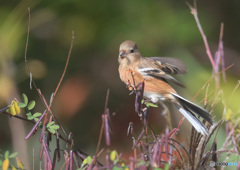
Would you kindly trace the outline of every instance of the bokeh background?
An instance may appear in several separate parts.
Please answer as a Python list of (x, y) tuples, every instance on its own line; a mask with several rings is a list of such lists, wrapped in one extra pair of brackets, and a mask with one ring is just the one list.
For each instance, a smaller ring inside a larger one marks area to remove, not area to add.
[[(117, 148), (119, 152), (131, 153), (132, 138), (127, 136), (127, 130), (129, 122), (133, 122), (137, 134), (142, 128), (138, 117), (134, 110), (134, 96), (130, 96), (125, 86), (119, 79), (117, 58), (120, 43), (128, 39), (136, 41), (143, 56), (167, 56), (179, 58), (185, 62), (188, 68), (188, 74), (176, 77), (188, 87), (184, 89), (176, 88), (179, 93), (190, 100), (211, 76), (212, 70), (211, 65), (205, 52), (203, 41), (190, 10), (183, 0), (153, 0), (149, 1), (137, 0), (130, 1), (124, 0), (118, 1), (98, 0), (88, 1), (61, 0), (55, 1), (29, 1), (25, 0), (19, 1), (0, 1), (0, 106), (5, 107), (14, 98), (20, 99), (21, 94), (25, 93), (29, 98), (37, 101), (36, 111), (43, 112), (44, 108), (35, 90), (30, 90), (29, 83), (29, 76), (26, 70), (24, 60), (24, 53), (27, 34), (28, 12), (27, 7), (31, 8), (31, 26), (28, 50), (27, 54), (31, 71), (38, 86), (48, 100), (54, 91), (63, 72), (69, 49), (73, 30), (75, 34), (74, 45), (66, 75), (54, 101), (53, 108), (54, 113), (67, 131), (72, 132), (75, 144), (89, 153), (94, 154), (99, 134), (107, 89), (110, 89), (109, 107), (112, 114), (112, 148)], [(239, 1), (230, 1), (218, 0), (208, 1), (198, 1), (199, 17), (213, 53), (217, 50), (221, 22), (224, 22), (224, 39), (225, 63), (227, 67), (234, 62), (234, 66), (227, 71), (227, 82), (221, 82), (227, 98), (236, 84), (240, 74), (239, 60), (240, 52), (239, 46), (240, 42), (240, 20)], [(28, 141), (24, 141), (25, 136), (33, 124), (12, 119), (4, 115), (0, 115), (0, 151), (10, 150), (19, 152), (19, 156), (27, 166), (31, 164), (33, 152), (35, 153), (35, 160), (38, 160), (39, 144), (37, 134)], [(155, 110), (149, 119), (159, 133), (163, 129), (164, 122), (159, 110)], [(231, 103), (233, 111), (239, 109), (238, 91), (235, 102)], [(221, 108), (216, 108), (215, 114), (217, 120), (222, 114)], [(195, 100), (196, 104), (202, 100), (205, 91)], [(220, 136), (224, 138), (224, 133)]]

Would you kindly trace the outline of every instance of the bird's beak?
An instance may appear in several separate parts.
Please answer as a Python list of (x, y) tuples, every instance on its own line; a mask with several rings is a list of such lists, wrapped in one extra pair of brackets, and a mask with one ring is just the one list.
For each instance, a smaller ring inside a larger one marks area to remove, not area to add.
[(125, 50), (120, 50), (119, 55), (122, 59), (126, 57), (126, 53)]

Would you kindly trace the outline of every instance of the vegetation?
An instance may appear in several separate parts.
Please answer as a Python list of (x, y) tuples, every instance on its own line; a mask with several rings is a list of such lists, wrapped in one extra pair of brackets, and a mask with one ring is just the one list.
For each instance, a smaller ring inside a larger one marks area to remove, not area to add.
[[(136, 128), (133, 122), (130, 121), (127, 132), (133, 141), (132, 148), (127, 148), (128, 153), (123, 152), (113, 144), (113, 137), (112, 128), (116, 122), (112, 120), (113, 116), (109, 106), (115, 99), (110, 94), (110, 90), (107, 90), (104, 109), (102, 116), (101, 126), (97, 126), (98, 138), (95, 142), (96, 151), (84, 149), (74, 140), (74, 136), (81, 135), (85, 138), (84, 133), (92, 134), (90, 130), (84, 127), (88, 123), (93, 126), (94, 122), (81, 118), (83, 125), (83, 129), (76, 133), (66, 129), (53, 107), (56, 95), (59, 93), (65, 75), (67, 71), (74, 44), (85, 46), (89, 43), (84, 41), (94, 41), (93, 33), (95, 28), (90, 21), (85, 20), (85, 25), (79, 24), (85, 28), (84, 35), (80, 35), (75, 38), (75, 31), (72, 32), (72, 37), (67, 58), (63, 72), (59, 79), (58, 83), (48, 103), (42, 89), (38, 85), (38, 81), (34, 74), (30, 61), (29, 53), (32, 54), (31, 49), (30, 28), (32, 19), (29, 7), (28, 12), (28, 27), (24, 61), (27, 72), (30, 78), (30, 89), (34, 91), (39, 96), (40, 100), (35, 96), (35, 100), (31, 100), (30, 95), (22, 94), (22, 100), (14, 98), (9, 101), (8, 106), (4, 107), (0, 110), (1, 114), (7, 115), (12, 119), (16, 118), (27, 124), (31, 124), (31, 128), (25, 138), (26, 142), (34, 138), (39, 138), (37, 145), (40, 145), (36, 155), (34, 150), (32, 151), (33, 155), (33, 169), (39, 169), (38, 166), (44, 169), (57, 169), (56, 167), (68, 169), (147, 169), (204, 169), (213, 167), (218, 168), (213, 162), (231, 162), (239, 168), (239, 144), (240, 140), (239, 131), (239, 106), (236, 102), (239, 84), (238, 80), (234, 88), (226, 88), (225, 85), (229, 82), (227, 75), (228, 70), (234, 65), (226, 65), (223, 41), (224, 24), (222, 23), (220, 27), (220, 33), (218, 47), (215, 52), (211, 49), (199, 20), (196, 2), (195, 0), (193, 5), (188, 5), (193, 15), (203, 40), (206, 53), (212, 67), (212, 72), (209, 79), (204, 79), (205, 82), (193, 98), (193, 100), (198, 97), (203, 99), (204, 107), (214, 116), (214, 123), (211, 127), (206, 121), (202, 121), (209, 128), (209, 133), (206, 137), (196, 132), (194, 128), (191, 129), (191, 137), (183, 143), (178, 134), (184, 118), (181, 118), (177, 127), (172, 129), (167, 117), (163, 117), (165, 123), (163, 128), (160, 132), (149, 119), (149, 111), (154, 108), (160, 109), (158, 106), (143, 100), (144, 82), (133, 87), (131, 94), (135, 98), (135, 116), (139, 118), (141, 126)], [(0, 148), (2, 154), (0, 158), (0, 166), (5, 170), (11, 167), (13, 169), (29, 169), (24, 164), (23, 158), (16, 153), (9, 154), (8, 149)], [(154, 17), (147, 20), (147, 24), (154, 21)], [(111, 37), (116, 32), (112, 31), (107, 35)], [(99, 99), (97, 104), (91, 102), (91, 107), (99, 104)], [(218, 139), (224, 135), (226, 136), (223, 141)], [(226, 132), (221, 132), (222, 127), (226, 128)], [(36, 162), (35, 157), (40, 161), (40, 165)], [(16, 21), (13, 16), (12, 21), (10, 25)], [(6, 35), (5, 40), (12, 41)], [(116, 144), (123, 145), (123, 140)], [(40, 111), (42, 103), (44, 110)], [(17, 159), (17, 165), (12, 160)], [(108, 40), (103, 38), (102, 43)], [(106, 65), (95, 68), (100, 69)], [(129, 107), (134, 107), (134, 106), (128, 103)], [(15, 34), (11, 36), (18, 38)], [(86, 69), (83, 64), (78, 64), (82, 66)]]

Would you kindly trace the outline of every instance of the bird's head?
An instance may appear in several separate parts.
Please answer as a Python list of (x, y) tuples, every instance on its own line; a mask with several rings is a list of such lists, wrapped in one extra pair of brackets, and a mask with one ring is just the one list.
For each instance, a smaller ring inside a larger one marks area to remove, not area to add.
[(128, 64), (126, 65), (133, 63), (133, 62), (137, 62), (141, 57), (141, 53), (139, 51), (137, 46), (135, 42), (130, 40), (127, 40), (123, 42), (120, 46), (119, 51), (119, 55), (118, 60), (119, 64)]

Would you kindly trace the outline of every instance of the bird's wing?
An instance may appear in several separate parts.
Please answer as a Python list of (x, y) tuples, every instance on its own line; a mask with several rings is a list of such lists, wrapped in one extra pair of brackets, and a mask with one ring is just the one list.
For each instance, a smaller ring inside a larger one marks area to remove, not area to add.
[(158, 63), (163, 71), (170, 74), (185, 74), (187, 71), (187, 69), (184, 63), (180, 60), (175, 58), (167, 57), (150, 57), (145, 59), (152, 60), (153, 60)]
[[(138, 70), (144, 77), (149, 76), (159, 79), (169, 80), (178, 85), (182, 87), (186, 87), (185, 86), (170, 75), (168, 74), (182, 74), (186, 73), (186, 68), (182, 62), (180, 60), (172, 58), (160, 57), (151, 57), (147, 58), (142, 58), (142, 61), (138, 68)], [(179, 67), (182, 66), (181, 68)]]

